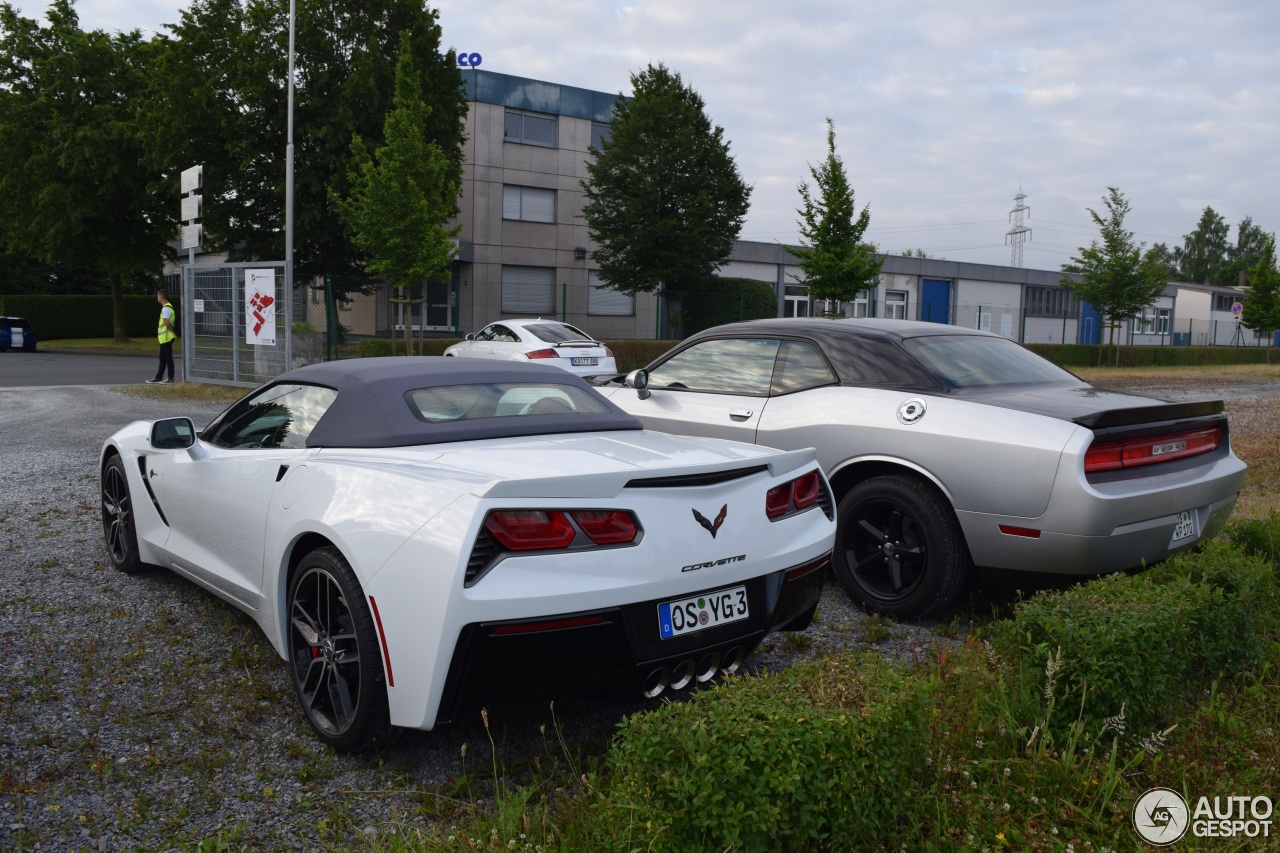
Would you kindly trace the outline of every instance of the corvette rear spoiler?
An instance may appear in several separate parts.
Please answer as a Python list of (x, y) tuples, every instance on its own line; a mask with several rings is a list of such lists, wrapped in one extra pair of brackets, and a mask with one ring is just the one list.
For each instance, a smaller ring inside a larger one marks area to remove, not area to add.
[(741, 469), (744, 477), (766, 470), (773, 476), (780, 476), (810, 464), (816, 459), (816, 452), (810, 447), (761, 457), (719, 462), (695, 466), (681, 465), (676, 469), (657, 467), (648, 469), (634, 468), (615, 472), (499, 480), (472, 493), (484, 498), (517, 498), (534, 497), (557, 498), (613, 498), (627, 488), (680, 487), (678, 480), (688, 480), (682, 485), (706, 485), (697, 481), (701, 474), (715, 479), (715, 475), (726, 474), (730, 480)]

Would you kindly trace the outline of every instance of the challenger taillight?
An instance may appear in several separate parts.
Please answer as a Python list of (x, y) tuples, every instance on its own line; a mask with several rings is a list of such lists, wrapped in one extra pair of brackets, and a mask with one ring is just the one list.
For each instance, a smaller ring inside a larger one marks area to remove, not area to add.
[(637, 537), (638, 527), (634, 516), (628, 511), (606, 510), (497, 510), (489, 513), (483, 526), (505, 548), (511, 551), (556, 550), (569, 548), (578, 536), (578, 530), (594, 545), (613, 545), (630, 543)]
[(1086, 451), (1084, 465), (1085, 473), (1092, 473), (1134, 467), (1189, 457), (1212, 451), (1222, 444), (1222, 431), (1220, 427), (1192, 431), (1111, 441), (1096, 442)]
[(785, 484), (774, 487), (767, 492), (765, 505), (767, 517), (772, 520), (783, 517), (788, 514), (806, 509), (816, 504), (821, 494), (822, 486), (820, 476), (817, 471), (812, 471)]
[(538, 359), (559, 358), (558, 352), (552, 348), (547, 348), (528, 352), (524, 354), (527, 359)]

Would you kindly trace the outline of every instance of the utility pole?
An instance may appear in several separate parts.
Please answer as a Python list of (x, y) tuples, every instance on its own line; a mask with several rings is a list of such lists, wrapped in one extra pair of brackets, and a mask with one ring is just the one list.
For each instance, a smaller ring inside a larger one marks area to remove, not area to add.
[(1006, 242), (1010, 243), (1012, 247), (1011, 266), (1020, 268), (1024, 266), (1023, 257), (1023, 245), (1033, 230), (1024, 225), (1024, 215), (1029, 216), (1029, 207), (1024, 204), (1026, 196), (1020, 189), (1014, 198), (1015, 205), (1009, 215), (1013, 225), (1006, 235)]

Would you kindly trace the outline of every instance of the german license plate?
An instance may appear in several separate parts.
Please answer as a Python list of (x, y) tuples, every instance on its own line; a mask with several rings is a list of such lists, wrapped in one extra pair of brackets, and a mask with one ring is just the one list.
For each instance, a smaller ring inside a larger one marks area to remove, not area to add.
[(1173, 545), (1198, 535), (1195, 514), (1193, 511), (1186, 511), (1179, 513), (1176, 517), (1176, 523), (1170, 545)]
[(598, 366), (598, 357), (573, 357), (570, 362), (574, 366)]
[(663, 603), (658, 606), (658, 615), (660, 634), (663, 639), (675, 637), (747, 618), (749, 614), (745, 585), (732, 588), (706, 593), (684, 599)]

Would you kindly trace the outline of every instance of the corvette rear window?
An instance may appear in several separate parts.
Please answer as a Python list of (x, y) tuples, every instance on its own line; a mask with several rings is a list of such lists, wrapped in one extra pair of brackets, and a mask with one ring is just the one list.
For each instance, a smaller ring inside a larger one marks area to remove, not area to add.
[(429, 423), (438, 423), (493, 418), (534, 416), (552, 414), (603, 414), (611, 411), (588, 392), (575, 386), (546, 383), (487, 383), (431, 387), (408, 392), (405, 397), (410, 409), (419, 420)]

